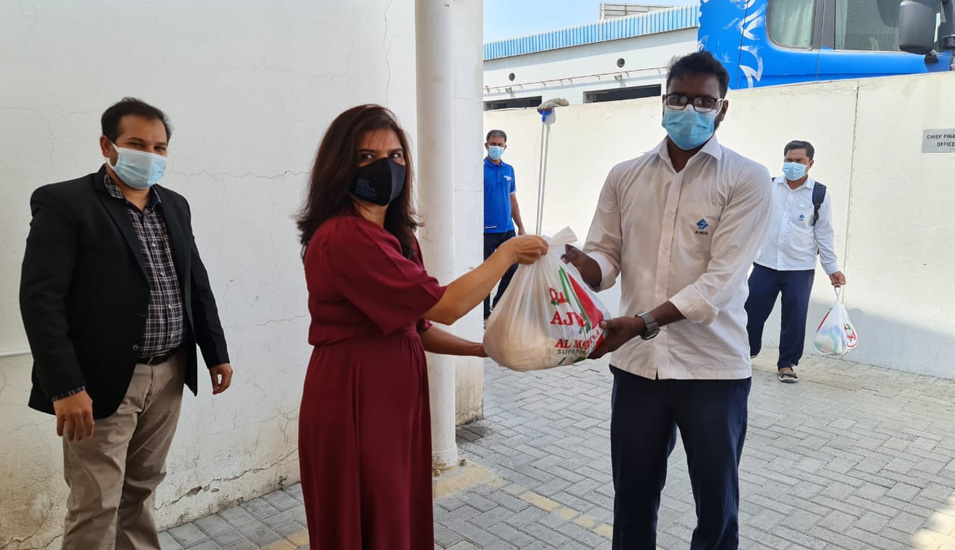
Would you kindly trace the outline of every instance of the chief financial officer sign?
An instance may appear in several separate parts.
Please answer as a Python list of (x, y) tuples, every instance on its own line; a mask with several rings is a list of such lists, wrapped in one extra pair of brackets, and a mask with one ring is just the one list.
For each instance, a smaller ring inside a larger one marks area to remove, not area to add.
[(929, 129), (923, 130), (923, 134), (922, 153), (955, 153), (955, 128), (947, 129)]

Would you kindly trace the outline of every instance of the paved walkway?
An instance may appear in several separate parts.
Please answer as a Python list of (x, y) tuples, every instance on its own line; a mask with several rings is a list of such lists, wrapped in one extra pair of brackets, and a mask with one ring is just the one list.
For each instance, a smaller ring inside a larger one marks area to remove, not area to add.
[[(955, 382), (815, 357), (799, 369), (800, 384), (785, 386), (776, 380), (772, 363), (758, 359), (751, 393), (749, 430), (741, 468), (741, 548), (783, 550), (808, 549), (955, 550)], [(497, 477), (488, 484), (435, 503), (436, 549), (571, 549), (610, 548), (613, 496), (609, 455), (609, 400), (611, 377), (605, 364), (590, 364), (535, 373), (516, 373), (487, 364), (485, 419), (457, 430), (461, 456), (490, 470)], [(164, 549), (281, 549), (308, 548), (299, 488), (295, 486), (163, 533)], [(668, 482), (661, 505), (658, 544), (663, 549), (686, 549), (696, 519), (682, 448), (679, 443), (671, 458)]]

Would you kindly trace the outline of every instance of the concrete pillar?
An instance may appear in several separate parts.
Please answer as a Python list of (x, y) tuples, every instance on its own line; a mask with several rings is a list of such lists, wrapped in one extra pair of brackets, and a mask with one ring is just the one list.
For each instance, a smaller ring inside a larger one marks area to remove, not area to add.
[[(455, 222), (455, 275), (459, 276), (479, 265), (483, 258), (483, 131), (483, 0), (454, 0), (453, 20), (454, 36), (453, 61), (454, 67), (454, 154)], [(456, 419), (458, 425), (483, 417), (484, 362), (481, 358), (456, 358)], [(455, 333), (464, 338), (479, 341), (483, 338), (483, 308), (479, 307), (454, 325)]]
[[(427, 270), (441, 282), (448, 283), (454, 278), (454, 191), (453, 148), (454, 136), (452, 37), (452, 2), (445, 0), (416, 0), (417, 119), (417, 157), (418, 207), (425, 224), (419, 236)], [(455, 361), (452, 357), (429, 355), (428, 360), (432, 425), (433, 466), (436, 470), (454, 466), (457, 461), (457, 450), (455, 436)]]

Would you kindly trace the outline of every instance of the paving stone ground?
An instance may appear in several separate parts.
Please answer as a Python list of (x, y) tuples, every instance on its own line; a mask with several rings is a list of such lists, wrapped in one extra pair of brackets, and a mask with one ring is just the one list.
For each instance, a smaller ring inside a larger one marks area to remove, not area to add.
[[(749, 428), (741, 466), (741, 549), (955, 550), (955, 382), (813, 356), (799, 369), (800, 383), (791, 386), (778, 383), (770, 360), (757, 358), (750, 400)], [(534, 373), (517, 373), (486, 364), (485, 419), (457, 429), (461, 456), (492, 471), (493, 481), (435, 503), (435, 549), (610, 549), (613, 495), (609, 451), (609, 401), (612, 378), (605, 364), (591, 362), (572, 367)], [(265, 549), (280, 550), (308, 548), (300, 488), (293, 486), (162, 533), (163, 550)], [(696, 517), (682, 447), (679, 443), (670, 458), (668, 480), (660, 509), (658, 546), (665, 549), (687, 549)]]

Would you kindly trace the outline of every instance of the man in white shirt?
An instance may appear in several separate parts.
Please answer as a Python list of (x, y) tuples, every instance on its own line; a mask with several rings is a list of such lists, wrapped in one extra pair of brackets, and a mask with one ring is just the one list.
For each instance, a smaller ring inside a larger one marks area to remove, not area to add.
[(584, 252), (569, 246), (565, 258), (577, 267), (588, 284), (601, 290), (611, 287), (619, 274), (622, 279), (621, 317), (603, 323), (606, 338), (593, 357), (614, 351), (610, 367), (614, 377), (612, 401), (611, 448), (615, 492), (613, 549), (656, 549), (657, 514), (670, 456), (679, 427), (687, 454), (691, 484), (696, 501), (698, 521), (691, 545), (691, 550), (735, 550), (738, 546), (739, 465), (747, 424), (747, 401), (751, 383), (751, 365), (745, 327), (746, 276), (761, 243), (771, 209), (770, 176), (766, 168), (720, 145), (713, 134), (727, 113), (728, 73), (707, 51), (677, 59), (669, 71), (663, 103), (663, 124), (668, 136), (652, 151), (612, 168), (603, 187)]
[(792, 141), (784, 147), (783, 175), (773, 181), (773, 216), (749, 280), (749, 296), (745, 306), (748, 317), (747, 331), (749, 336), (751, 356), (755, 358), (761, 350), (764, 324), (772, 311), (778, 295), (782, 294), (781, 329), (778, 362), (778, 379), (785, 383), (795, 383), (799, 379), (794, 371), (803, 353), (810, 296), (813, 283), (817, 252), (833, 286), (839, 287), (847, 283), (844, 274), (840, 271), (834, 245), (831, 200), (824, 185), (814, 181), (808, 174), (814, 163), (814, 147), (807, 141)]

